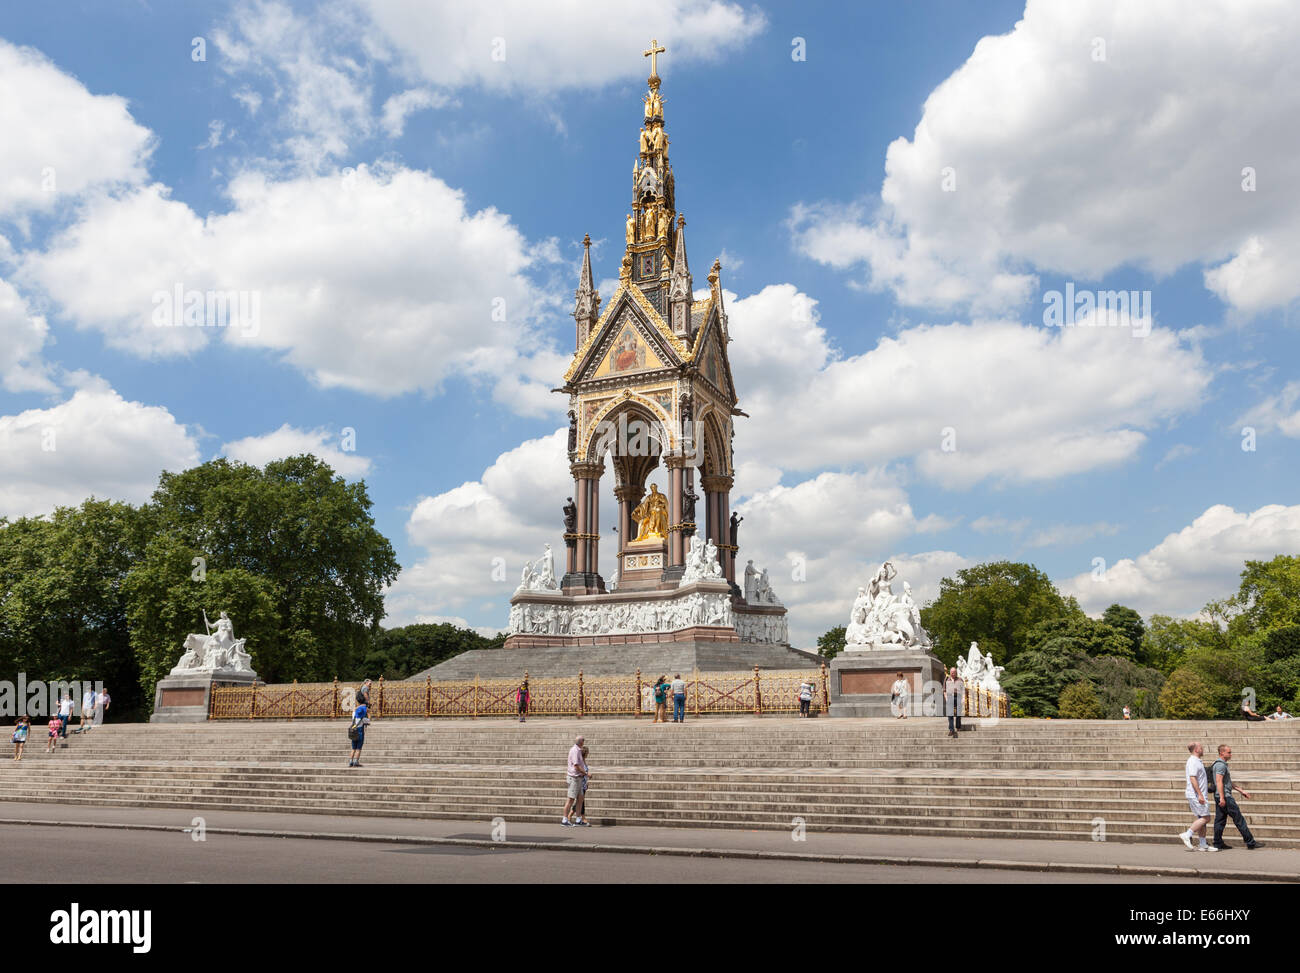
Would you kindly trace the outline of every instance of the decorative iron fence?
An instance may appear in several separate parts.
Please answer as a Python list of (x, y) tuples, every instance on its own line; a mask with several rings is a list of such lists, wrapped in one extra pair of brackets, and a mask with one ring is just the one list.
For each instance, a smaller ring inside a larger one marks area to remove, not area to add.
[[(815, 688), (810, 710), (822, 714), (830, 708), (826, 665), (816, 671), (693, 672), (687, 683), (687, 710), (696, 715), (736, 713), (752, 714), (798, 712), (800, 686), (807, 681)], [(423, 681), (386, 681), (381, 678), (370, 689), (371, 717), (455, 717), (512, 716), (517, 714), (516, 694), (520, 680)], [(360, 683), (331, 683), (213, 686), (210, 699), (209, 719), (308, 719), (337, 718), (350, 715)], [(528, 715), (549, 716), (637, 715), (654, 712), (652, 682), (639, 671), (632, 675), (558, 677), (532, 678), (525, 672), (529, 693)]]
[[(810, 712), (827, 713), (830, 704), (827, 666), (823, 664), (818, 671), (754, 670), (747, 672), (693, 672), (687, 683), (686, 709), (693, 715), (794, 713), (800, 711), (800, 686), (807, 681), (815, 687)], [(514, 716), (517, 712), (516, 694), (519, 680), (387, 681), (381, 678), (371, 686), (371, 717), (467, 717)], [(314, 719), (347, 717), (351, 713), (360, 684), (335, 682), (214, 686), (210, 698), (209, 719)], [(531, 678), (524, 672), (529, 691), (528, 715), (553, 716), (641, 715), (654, 713), (652, 683), (638, 669), (634, 675), (594, 676)], [(963, 716), (1008, 717), (1007, 695), (967, 688)]]

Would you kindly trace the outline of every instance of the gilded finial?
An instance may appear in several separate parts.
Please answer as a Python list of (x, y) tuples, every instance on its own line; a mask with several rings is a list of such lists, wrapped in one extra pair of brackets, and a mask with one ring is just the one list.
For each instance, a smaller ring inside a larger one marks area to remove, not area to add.
[(584, 235), (583, 244), (585, 248), (590, 248), (591, 242), (590, 238), (589, 233)]
[(658, 80), (657, 67), (657, 55), (666, 52), (666, 48), (659, 45), (657, 39), (652, 39), (651, 44), (649, 49), (643, 52), (643, 56), (651, 58), (651, 68), (650, 79), (654, 80)]

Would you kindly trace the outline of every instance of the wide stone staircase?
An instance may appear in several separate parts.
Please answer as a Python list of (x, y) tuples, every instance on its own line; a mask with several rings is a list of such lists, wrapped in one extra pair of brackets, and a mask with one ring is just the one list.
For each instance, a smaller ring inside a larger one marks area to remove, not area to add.
[(237, 721), (187, 725), (106, 725), (47, 755), (35, 734), (22, 763), (0, 758), (0, 798), (8, 801), (212, 809), (422, 817), (486, 822), (492, 819), (559, 823), (566, 752), (576, 733), (586, 736), (593, 773), (587, 808), (595, 823), (789, 830), (801, 818), (809, 831), (957, 836), (1068, 838), (1167, 842), (1190, 821), (1181, 781), (1187, 742), (1201, 740), (1209, 763), (1219, 742), (1233, 746), (1233, 778), (1255, 796), (1240, 802), (1258, 838), (1280, 848), (1300, 848), (1300, 723), (990, 720), (949, 740), (942, 719), (844, 720), (736, 716), (654, 725), (648, 719), (378, 720), (369, 730), (361, 769), (349, 769), (345, 721)]

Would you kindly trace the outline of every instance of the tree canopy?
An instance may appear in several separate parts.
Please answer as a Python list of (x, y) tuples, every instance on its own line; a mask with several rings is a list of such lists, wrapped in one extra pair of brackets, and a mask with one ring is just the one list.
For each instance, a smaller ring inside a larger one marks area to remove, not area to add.
[(203, 631), (202, 613), (226, 610), (236, 620), (238, 637), (246, 637), (254, 668), (267, 681), (350, 679), (360, 672), (384, 613), (383, 593), (400, 571), (390, 542), (375, 528), (365, 484), (345, 481), (314, 456), (296, 456), (259, 467), (219, 459), (179, 473), (163, 473), (151, 501), (141, 507), (92, 499), (75, 508), (59, 508), (51, 516), (0, 522), (0, 664), (31, 679), (104, 680), (113, 696), (114, 714), (137, 718), (148, 712), (155, 684), (179, 659), (185, 634)]

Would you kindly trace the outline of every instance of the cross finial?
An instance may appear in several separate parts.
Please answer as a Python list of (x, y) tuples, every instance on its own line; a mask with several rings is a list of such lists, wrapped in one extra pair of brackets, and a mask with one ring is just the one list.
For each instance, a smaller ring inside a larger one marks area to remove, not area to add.
[(649, 49), (643, 52), (643, 56), (651, 57), (651, 77), (657, 77), (657, 53), (666, 53), (666, 48), (659, 45), (657, 39), (652, 39), (651, 44)]

